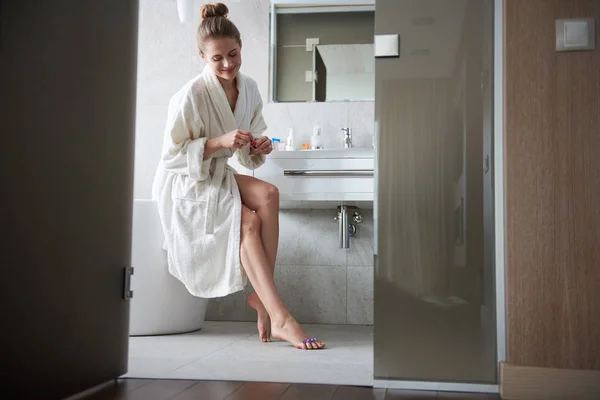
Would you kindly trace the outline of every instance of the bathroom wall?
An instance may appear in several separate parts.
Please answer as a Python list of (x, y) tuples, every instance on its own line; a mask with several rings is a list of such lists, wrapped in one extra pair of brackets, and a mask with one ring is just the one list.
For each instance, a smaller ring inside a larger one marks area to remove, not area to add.
[[(305, 323), (357, 324), (373, 324), (373, 233), (372, 210), (363, 210), (364, 222), (359, 225), (356, 235), (351, 240), (351, 248), (347, 250), (338, 248), (338, 225), (333, 220), (335, 210), (314, 210), (287, 210), (281, 213), (280, 245), (275, 273), (275, 283), (285, 304), (299, 321)], [(246, 298), (251, 289), (250, 285), (244, 293), (237, 293), (227, 297), (211, 301), (207, 314), (208, 320), (227, 320), (252, 321), (256, 319), (256, 312), (246, 304)]]
[[(600, 147), (600, 46), (600, 2), (596, 0), (505, 0), (505, 123), (506, 309), (507, 359), (502, 368), (501, 393), (505, 399), (541, 399), (560, 398), (595, 399), (600, 398), (600, 249), (600, 211), (600, 159), (597, 152)], [(555, 23), (557, 19), (590, 17), (595, 19), (596, 48), (592, 51), (560, 52), (555, 51)]]
[[(600, 297), (598, 293), (600, 278), (600, 211), (600, 161), (598, 157), (600, 117), (600, 46), (600, 2), (585, 0), (562, 1), (558, 0), (506, 0), (506, 62), (505, 67), (506, 93), (505, 125), (506, 149), (506, 202), (507, 362), (510, 367), (522, 366), (555, 369), (593, 370), (597, 372), (594, 379), (598, 382), (600, 367)], [(596, 24), (596, 47), (593, 51), (555, 52), (555, 19), (593, 17)], [(537, 375), (536, 392), (546, 385), (548, 374), (539, 370), (526, 376), (534, 380)], [(519, 377), (509, 382), (518, 387), (527, 382), (522, 371), (516, 371)]]
[[(329, 210), (298, 210), (281, 212), (280, 248), (276, 276), (277, 284), (286, 303), (301, 322), (371, 324), (372, 320), (372, 214), (365, 211), (365, 219), (351, 243), (352, 250), (340, 250), (337, 241), (337, 226), (333, 221), (335, 209)], [(186, 82), (201, 72), (204, 64), (197, 53), (195, 36), (196, 28), (200, 21), (199, 10), (204, 1), (197, 0), (195, 6), (198, 11), (191, 22), (179, 23), (175, 0), (142, 0), (140, 6), (138, 64), (135, 176), (134, 194), (136, 198), (150, 198), (152, 181), (160, 153), (168, 102), (171, 96)], [(267, 135), (285, 139), (289, 127), (294, 128), (298, 144), (309, 141), (313, 125), (318, 122), (322, 128), (325, 147), (343, 147), (341, 127), (352, 127), (354, 147), (371, 147), (374, 130), (374, 106), (372, 102), (348, 103), (268, 103), (269, 39), (269, 0), (224, 1), (230, 9), (230, 18), (236, 23), (242, 34), (243, 46), (243, 72), (256, 80), (265, 103), (264, 116), (269, 128)], [(230, 320), (254, 320), (255, 314), (245, 303), (245, 297), (238, 294), (211, 302), (207, 319)]]

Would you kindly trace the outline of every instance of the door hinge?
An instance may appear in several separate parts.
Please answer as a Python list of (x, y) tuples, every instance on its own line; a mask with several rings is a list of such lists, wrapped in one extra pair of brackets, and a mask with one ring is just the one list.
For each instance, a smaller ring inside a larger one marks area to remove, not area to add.
[(134, 268), (132, 267), (125, 267), (124, 270), (124, 278), (123, 293), (123, 297), (126, 301), (127, 300), (131, 299), (133, 296), (133, 292), (131, 289), (131, 277), (134, 273)]

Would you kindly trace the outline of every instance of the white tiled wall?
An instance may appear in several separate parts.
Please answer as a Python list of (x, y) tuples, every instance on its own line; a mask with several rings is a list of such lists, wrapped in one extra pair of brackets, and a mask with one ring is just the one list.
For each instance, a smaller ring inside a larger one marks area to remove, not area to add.
[[(351, 238), (351, 249), (339, 249), (337, 224), (333, 222), (334, 210), (331, 210), (285, 210), (280, 213), (280, 241), (275, 274), (275, 283), (285, 304), (299, 321), (305, 323), (361, 324), (368, 325), (373, 324), (373, 218), (371, 210), (362, 210), (364, 221), (359, 225), (355, 236)], [(246, 291), (223, 298), (211, 300), (207, 314), (207, 320), (238, 321), (251, 321), (256, 319), (256, 313), (246, 303), (246, 298), (252, 289), (248, 287)]]
[(296, 143), (298, 148), (302, 142), (309, 143), (313, 128), (317, 123), (321, 126), (324, 144), (325, 148), (343, 148), (343, 135), (341, 128), (350, 127), (352, 130), (354, 147), (372, 147), (372, 136), (374, 132), (374, 102), (331, 102), (329, 103), (271, 103), (266, 106), (263, 114), (269, 126), (268, 135), (272, 137), (277, 137), (284, 141), (290, 128), (294, 129)]
[[(352, 242), (352, 249), (345, 251), (338, 248), (337, 225), (332, 222), (334, 210), (281, 211), (281, 239), (276, 276), (276, 282), (286, 303), (301, 322), (344, 323), (370, 323), (372, 319), (372, 259), (372, 217), (367, 217)], [(195, 35), (197, 26), (200, 21), (199, 10), (205, 0), (195, 0), (197, 12), (192, 22), (179, 23), (175, 0), (141, 0), (140, 7), (138, 58), (137, 106), (134, 197), (139, 198), (150, 198), (152, 181), (160, 155), (168, 102), (171, 96), (184, 84), (202, 71), (204, 65), (197, 53)], [(343, 147), (341, 127), (352, 127), (354, 147), (370, 147), (374, 130), (374, 106), (372, 102), (348, 103), (268, 103), (268, 75), (269, 0), (223, 1), (230, 9), (230, 17), (242, 32), (243, 48), (243, 72), (256, 80), (265, 103), (264, 115), (269, 128), (268, 135), (284, 140), (290, 127), (295, 129), (297, 143), (309, 142), (313, 125), (318, 122), (322, 128), (325, 147)], [(247, 309), (242, 293), (212, 302), (207, 319), (240, 320), (253, 320), (254, 311)]]

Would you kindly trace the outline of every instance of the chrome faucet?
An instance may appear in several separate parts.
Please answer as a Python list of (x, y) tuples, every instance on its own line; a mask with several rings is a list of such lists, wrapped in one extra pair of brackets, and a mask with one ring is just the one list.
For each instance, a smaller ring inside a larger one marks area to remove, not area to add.
[(349, 128), (341, 128), (341, 129), (344, 133), (344, 148), (352, 148), (352, 140), (351, 129)]

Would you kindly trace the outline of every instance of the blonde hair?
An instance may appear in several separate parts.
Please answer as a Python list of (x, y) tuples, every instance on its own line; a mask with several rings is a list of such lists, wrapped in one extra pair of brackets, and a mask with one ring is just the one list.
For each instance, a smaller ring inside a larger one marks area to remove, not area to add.
[(228, 7), (222, 3), (217, 3), (215, 4), (204, 4), (201, 8), (201, 13), (202, 21), (198, 27), (197, 32), (197, 42), (200, 52), (203, 52), (204, 47), (207, 42), (213, 39), (220, 38), (232, 38), (239, 44), (241, 44), (241, 39), (239, 30), (232, 21), (228, 19)]

